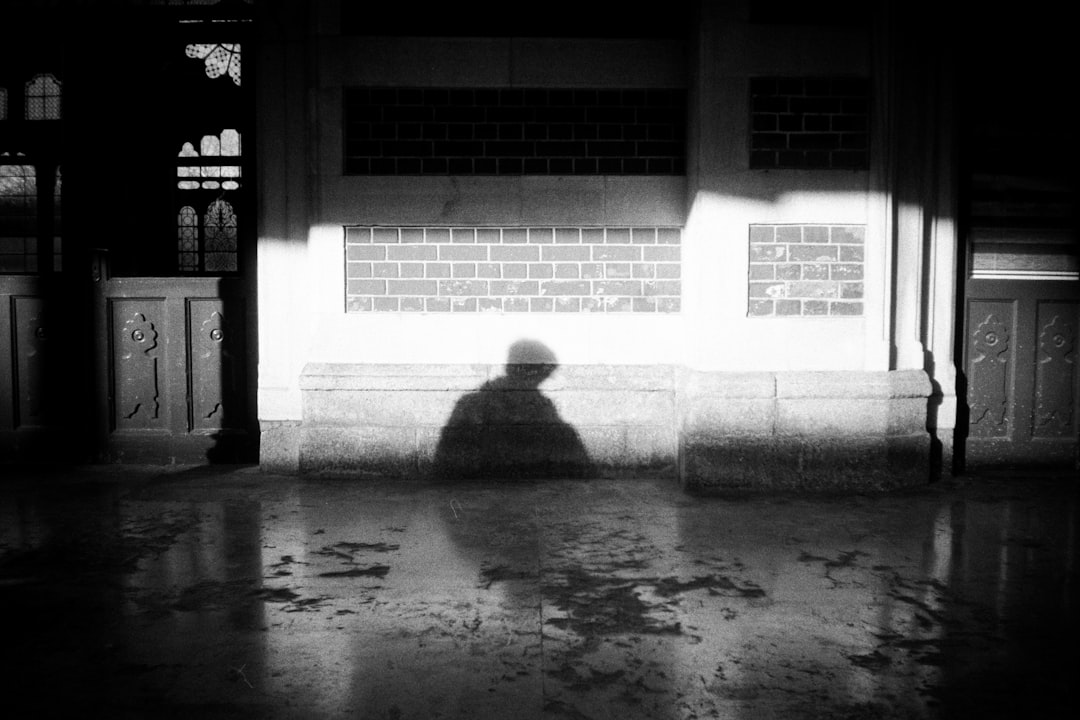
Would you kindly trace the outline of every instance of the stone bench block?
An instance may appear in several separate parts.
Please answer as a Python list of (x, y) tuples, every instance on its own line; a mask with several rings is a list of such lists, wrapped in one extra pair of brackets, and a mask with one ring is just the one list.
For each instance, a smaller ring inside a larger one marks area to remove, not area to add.
[(342, 428), (338, 427), (304, 427), (301, 431), (299, 454), (299, 471), (305, 474), (386, 477), (415, 477), (417, 473), (416, 450), (416, 434), (413, 428), (373, 427)]
[(775, 432), (776, 418), (776, 401), (772, 398), (720, 398), (710, 395), (687, 398), (683, 411), (683, 432), (703, 433), (715, 436), (752, 436), (771, 435)]
[(404, 365), (309, 364), (301, 380), (303, 419), (298, 426), (267, 425), (263, 440), (277, 443), (282, 452), (263, 452), (278, 467), (287, 469), (293, 452), (300, 472), (365, 476), (511, 479), (549, 477), (677, 477), (690, 490), (880, 488), (926, 481), (929, 477), (930, 436), (925, 427), (930, 384), (924, 372), (707, 372), (671, 366), (561, 366), (549, 375), (550, 365)]
[(707, 436), (684, 437), (681, 458), (683, 483), (689, 490), (706, 494), (729, 491), (796, 490), (882, 490), (911, 485), (929, 478), (929, 435), (886, 437), (821, 437), (725, 438), (720, 440)]

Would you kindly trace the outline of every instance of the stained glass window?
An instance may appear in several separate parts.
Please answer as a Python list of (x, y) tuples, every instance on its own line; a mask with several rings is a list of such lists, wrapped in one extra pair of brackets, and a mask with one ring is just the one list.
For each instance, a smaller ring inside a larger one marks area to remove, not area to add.
[(14, 273), (33, 272), (37, 271), (37, 244), (38, 218), (36, 170), (34, 166), (21, 164), (0, 164), (0, 272)]
[(240, 154), (240, 133), (234, 129), (225, 129), (220, 136), (210, 135), (203, 136), (199, 144), (200, 148), (197, 152), (191, 142), (184, 142), (178, 156), (177, 187), (182, 190), (209, 189), (237, 190), (240, 186), (241, 168), (239, 164), (221, 164), (207, 161), (206, 158), (236, 157), (238, 163)]
[(57, 120), (61, 118), (61, 83), (52, 74), (37, 74), (26, 85), (26, 99), (25, 116), (27, 120)]
[(205, 258), (204, 260), (205, 270), (209, 272), (233, 272), (237, 270), (237, 221), (232, 207), (228, 202), (218, 199), (209, 206), (204, 221)]
[(185, 206), (180, 209), (178, 216), (178, 246), (179, 268), (182, 272), (194, 272), (199, 270), (198, 255), (198, 219), (196, 211), (191, 206)]
[(238, 271), (238, 219), (234, 204), (236, 196), (226, 192), (239, 190), (241, 178), (241, 137), (239, 131), (229, 128), (216, 135), (208, 133), (196, 142), (183, 142), (177, 157), (177, 187), (181, 192), (181, 207), (177, 217), (178, 267), (181, 272), (225, 273)]
[(218, 78), (227, 73), (237, 87), (241, 84), (241, 47), (239, 43), (231, 44), (217, 44), (201, 43), (186, 45), (185, 52), (188, 58), (199, 58), (204, 61), (206, 75), (211, 78)]

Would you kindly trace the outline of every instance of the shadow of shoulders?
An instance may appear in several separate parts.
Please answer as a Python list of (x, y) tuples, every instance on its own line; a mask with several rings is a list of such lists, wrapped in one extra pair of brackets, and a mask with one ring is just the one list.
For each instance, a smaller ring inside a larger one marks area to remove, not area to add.
[(525, 340), (511, 346), (504, 375), (488, 381), (476, 390), (465, 395), (457, 402), (446, 425), (442, 428), (434, 457), (433, 476), (435, 480), (507, 480), (555, 478), (596, 478), (597, 470), (588, 454), (577, 431), (561, 417), (555, 405), (538, 387), (558, 368), (553, 352), (540, 342)]

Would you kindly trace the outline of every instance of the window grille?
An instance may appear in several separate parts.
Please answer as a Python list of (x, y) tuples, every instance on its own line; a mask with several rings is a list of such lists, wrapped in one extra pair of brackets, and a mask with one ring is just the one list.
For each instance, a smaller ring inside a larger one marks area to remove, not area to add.
[(36, 74), (26, 85), (25, 95), (26, 99), (25, 116), (26, 120), (59, 120), (61, 116), (61, 83), (51, 74)]
[(37, 271), (37, 253), (38, 209), (36, 169), (33, 165), (17, 164), (2, 164), (0, 168), (0, 273), (31, 273)]

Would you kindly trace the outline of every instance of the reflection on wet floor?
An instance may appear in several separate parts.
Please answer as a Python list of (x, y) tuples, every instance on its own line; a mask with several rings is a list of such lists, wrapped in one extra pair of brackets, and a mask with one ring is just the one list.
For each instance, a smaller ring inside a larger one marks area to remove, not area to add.
[(1077, 703), (1077, 487), (1074, 480), (956, 481), (901, 495), (847, 497), (693, 498), (666, 482), (543, 482), (510, 486), (443, 486), (274, 478), (246, 468), (226, 473), (207, 469), (130, 479), (96, 468), (76, 477), (23, 476), (0, 485), (0, 599), (7, 627), (10, 692), (38, 717), (73, 712), (113, 717), (286, 718), (892, 718), (1071, 717)]

